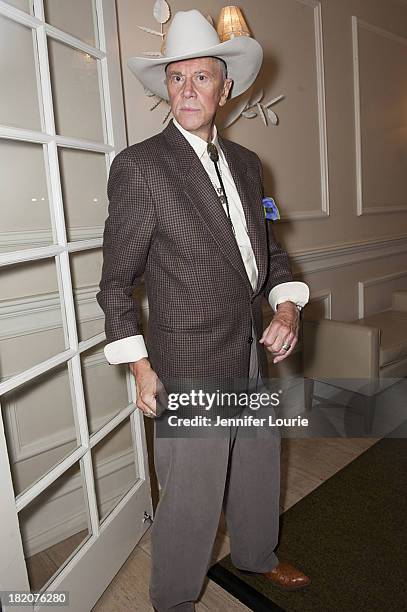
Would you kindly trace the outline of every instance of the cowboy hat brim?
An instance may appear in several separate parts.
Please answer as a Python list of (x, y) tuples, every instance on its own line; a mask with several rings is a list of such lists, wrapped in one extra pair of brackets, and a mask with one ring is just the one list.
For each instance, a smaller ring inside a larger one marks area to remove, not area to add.
[(128, 59), (127, 64), (130, 69), (146, 88), (160, 97), (168, 101), (169, 97), (165, 81), (165, 68), (168, 63), (188, 59), (203, 57), (218, 57), (226, 62), (228, 71), (228, 78), (234, 79), (230, 98), (236, 97), (248, 89), (254, 81), (261, 67), (263, 56), (262, 46), (255, 40), (247, 36), (239, 36), (211, 47), (194, 52), (168, 57), (164, 56), (156, 58), (144, 57), (132, 57)]

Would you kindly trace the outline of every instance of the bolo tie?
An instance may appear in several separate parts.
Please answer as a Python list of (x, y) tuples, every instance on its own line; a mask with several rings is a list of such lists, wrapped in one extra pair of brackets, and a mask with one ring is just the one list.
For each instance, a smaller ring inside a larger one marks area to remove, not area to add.
[(218, 197), (222, 205), (226, 205), (226, 213), (228, 218), (234, 235), (235, 235), (235, 230), (231, 219), (229, 205), (221, 175), (218, 164), (219, 158), (217, 147), (212, 143), (207, 143), (207, 152), (211, 160), (214, 164), (216, 172), (220, 185), (220, 187), (216, 189)]

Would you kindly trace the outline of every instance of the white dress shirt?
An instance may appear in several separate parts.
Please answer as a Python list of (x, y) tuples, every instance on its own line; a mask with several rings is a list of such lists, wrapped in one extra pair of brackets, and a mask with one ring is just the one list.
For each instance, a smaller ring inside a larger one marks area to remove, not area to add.
[[(243, 260), (248, 277), (254, 290), (257, 284), (258, 270), (247, 229), (246, 219), (240, 198), (223, 152), (219, 145), (216, 126), (214, 124), (212, 142), (217, 146), (219, 157), (218, 165), (228, 200), (230, 216), (235, 233), (236, 240)], [(143, 336), (139, 334), (121, 339), (107, 344), (104, 348), (105, 357), (110, 364), (115, 364), (133, 362), (148, 356)], [(291, 281), (278, 284), (269, 293), (268, 300), (272, 308), (276, 311), (277, 305), (285, 301), (291, 301), (301, 308), (309, 301), (309, 288), (304, 282)], [(207, 150), (207, 142), (198, 136), (186, 130), (173, 117), (173, 122), (193, 148), (215, 188), (220, 187), (214, 164), (210, 159)], [(226, 215), (226, 204), (224, 204), (225, 213)]]

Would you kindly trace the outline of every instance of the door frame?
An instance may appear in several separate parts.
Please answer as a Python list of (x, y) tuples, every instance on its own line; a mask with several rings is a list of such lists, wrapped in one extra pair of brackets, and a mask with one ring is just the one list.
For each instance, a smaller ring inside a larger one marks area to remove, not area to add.
[[(69, 609), (86, 612), (92, 607), (149, 526), (152, 509), (146, 440), (142, 415), (132, 401), (136, 396), (135, 381), (128, 368), (125, 374), (129, 404), (96, 432), (89, 434), (81, 369), (81, 353), (105, 341), (105, 333), (100, 333), (79, 343), (69, 259), (71, 253), (102, 247), (103, 239), (99, 237), (73, 242), (67, 240), (58, 156), (58, 146), (105, 153), (107, 172), (115, 155), (127, 145), (115, 0), (94, 0), (94, 11), (99, 35), (98, 47), (92, 47), (79, 39), (44, 22), (43, 0), (32, 0), (32, 14), (26, 13), (0, 0), (0, 14), (32, 30), (36, 66), (41, 124), (40, 131), (0, 125), (0, 138), (42, 144), (47, 178), (53, 239), (53, 245), (0, 253), (0, 266), (37, 261), (46, 258), (55, 258), (66, 347), (64, 351), (0, 382), (0, 396), (23, 385), (63, 363), (67, 364), (73, 393), (73, 405), (78, 447), (27, 489), (15, 498), (2, 418), (0, 418), (0, 473), (2, 481), (2, 501), (0, 512), (4, 546), (0, 546), (0, 590), (30, 590), (17, 514), (71, 467), (79, 461), (87, 509), (89, 536), (64, 563), (56, 574), (44, 586), (40, 591), (70, 590)], [(56, 135), (47, 44), (48, 37), (61, 41), (97, 59), (105, 143)], [(99, 522), (91, 453), (92, 448), (126, 419), (130, 419), (135, 463), (139, 478), (103, 522)], [(2, 608), (16, 612), (21, 608), (14, 606)], [(34, 606), (33, 610), (45, 610), (45, 606)]]

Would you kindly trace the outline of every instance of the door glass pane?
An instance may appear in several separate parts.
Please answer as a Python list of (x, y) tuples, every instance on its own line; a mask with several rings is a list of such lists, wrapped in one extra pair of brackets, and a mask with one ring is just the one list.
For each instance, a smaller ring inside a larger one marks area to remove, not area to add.
[(44, 586), (50, 578), (60, 571), (70, 556), (80, 548), (90, 535), (88, 525), (88, 512), (84, 491), (82, 475), (77, 462), (19, 513), (19, 520), (31, 591), (37, 590)]
[(0, 267), (0, 380), (10, 377), (66, 349), (57, 279), (55, 260), (53, 258), (30, 262)]
[(58, 41), (48, 38), (48, 45), (56, 130), (59, 135), (81, 138), (104, 142), (104, 137), (102, 117), (100, 87), (97, 60), (88, 54), (84, 53)]
[(31, 1), (29, 0), (3, 0), (7, 3), (17, 8), (26, 12), (30, 12), (31, 8)]
[(50, 24), (78, 38), (95, 47), (97, 34), (95, 30), (94, 4), (93, 0), (44, 0), (45, 19)]
[(98, 285), (100, 280), (103, 260), (101, 248), (93, 249), (75, 252), (70, 254), (72, 284), (77, 322), (78, 337), (80, 341), (87, 339), (99, 333), (104, 331), (104, 314), (97, 301), (95, 296), (99, 289)]
[(126, 380), (126, 366), (110, 366), (103, 353), (104, 341), (81, 354), (81, 365), (86, 407), (89, 427), (89, 431), (93, 433), (99, 429), (115, 416), (121, 410), (128, 406), (130, 402), (128, 398), (128, 394)]
[(3, 396), (1, 401), (15, 494), (20, 494), (68, 455), (78, 446), (73, 411), (73, 400), (67, 364), (61, 365), (9, 392)]
[(41, 124), (37, 86), (36, 69), (34, 58), (35, 38), (35, 32), (30, 29), (0, 15), (0, 81), (1, 85), (0, 106), (0, 124), (12, 126), (41, 130)]
[(92, 456), (97, 502), (100, 521), (104, 520), (107, 516), (139, 478), (139, 471), (136, 465), (130, 425), (130, 419), (126, 419), (92, 449)]
[(104, 154), (75, 149), (59, 148), (59, 161), (68, 241), (73, 241), (103, 237), (104, 222), (106, 218), (108, 202), (106, 193), (107, 177), (106, 158)]
[(52, 244), (53, 241), (44, 160), (43, 145), (3, 139), (0, 140), (0, 252), (13, 251)]

